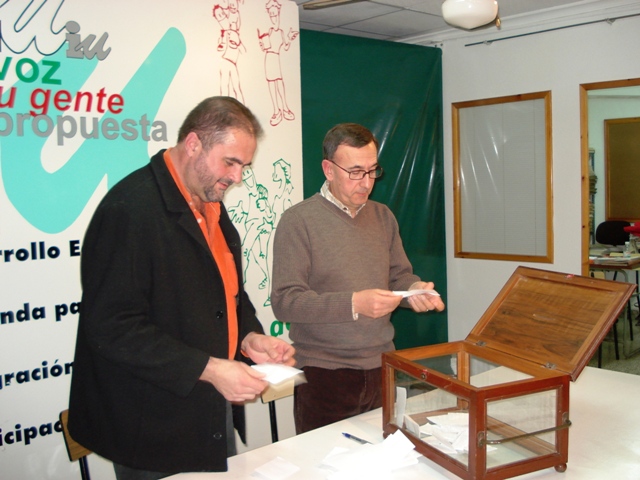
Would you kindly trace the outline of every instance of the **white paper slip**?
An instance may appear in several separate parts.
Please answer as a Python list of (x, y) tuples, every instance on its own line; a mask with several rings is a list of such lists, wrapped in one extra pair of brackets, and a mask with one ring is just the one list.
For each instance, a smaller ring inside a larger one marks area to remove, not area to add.
[(290, 378), (300, 375), (304, 376), (304, 372), (302, 370), (289, 366), (281, 364), (263, 363), (265, 364), (252, 365), (253, 368), (260, 372), (265, 374), (264, 380), (272, 384), (278, 384)]
[(380, 443), (372, 444), (358, 445), (348, 450), (340, 449), (335, 449), (322, 460), (322, 467), (331, 470), (332, 474), (326, 477), (330, 480), (354, 480), (364, 478), (371, 480), (387, 480), (393, 476), (391, 472), (408, 466), (417, 464), (421, 455), (414, 449), (414, 445), (399, 429)]
[(409, 297), (414, 295), (425, 294), (426, 294), (434, 296), (440, 296), (440, 294), (434, 290), (416, 289), (418, 290), (402, 291), (394, 291), (392, 292), (396, 295), (400, 295), (404, 298)]
[(276, 457), (276, 458), (255, 469), (253, 476), (260, 478), (265, 478), (269, 480), (281, 480), (290, 476), (300, 470), (300, 467), (280, 457)]

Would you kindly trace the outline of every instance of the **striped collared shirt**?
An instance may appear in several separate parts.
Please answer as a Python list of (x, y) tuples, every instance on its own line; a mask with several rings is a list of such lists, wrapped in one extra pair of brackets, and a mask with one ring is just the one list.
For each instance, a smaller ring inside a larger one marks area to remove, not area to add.
[(321, 188), (320, 192), (321, 196), (322, 196), (342, 210), (344, 212), (350, 216), (350, 217), (355, 217), (366, 204), (361, 205), (356, 211), (354, 215), (351, 214), (351, 210), (346, 206), (332, 194), (329, 188), (329, 182), (327, 179)]

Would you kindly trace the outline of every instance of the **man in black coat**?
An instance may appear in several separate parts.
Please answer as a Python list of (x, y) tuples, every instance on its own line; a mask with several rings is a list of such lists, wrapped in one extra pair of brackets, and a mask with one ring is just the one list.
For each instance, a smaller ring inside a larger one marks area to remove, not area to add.
[(70, 397), (69, 430), (76, 441), (113, 462), (118, 480), (161, 478), (184, 471), (226, 471), (228, 455), (235, 453), (234, 425), (244, 441), (244, 412), (239, 404), (257, 397), (267, 385), (262, 374), (249, 367), (250, 362), (294, 365), (294, 348), (282, 340), (264, 334), (251, 303), (243, 289), (240, 239), (222, 203), (226, 188), (242, 180), (242, 170), (251, 163), (262, 130), (255, 116), (241, 103), (230, 97), (214, 97), (204, 100), (190, 112), (179, 131), (177, 146), (153, 155), (149, 164), (126, 177), (107, 193), (92, 218), (83, 242), (81, 268), (83, 292)]

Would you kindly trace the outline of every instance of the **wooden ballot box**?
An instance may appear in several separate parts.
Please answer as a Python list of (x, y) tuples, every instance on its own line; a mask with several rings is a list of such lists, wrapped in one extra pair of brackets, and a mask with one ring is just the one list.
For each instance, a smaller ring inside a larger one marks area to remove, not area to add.
[(503, 479), (550, 467), (562, 472), (567, 468), (570, 419), (569, 404), (569, 382), (576, 379), (593, 355), (634, 291), (636, 285), (522, 267), (519, 266), (465, 340), (392, 352), (383, 353), (383, 427), (385, 437), (401, 428), (420, 453), (463, 479)]

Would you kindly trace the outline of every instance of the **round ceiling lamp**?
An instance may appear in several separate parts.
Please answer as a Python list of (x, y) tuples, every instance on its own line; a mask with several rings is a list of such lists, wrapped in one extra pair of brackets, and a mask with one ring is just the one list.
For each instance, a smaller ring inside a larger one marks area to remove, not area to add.
[(497, 0), (446, 0), (442, 6), (442, 12), (444, 20), (450, 25), (470, 30), (487, 24), (494, 21), (498, 14), (498, 5)]

